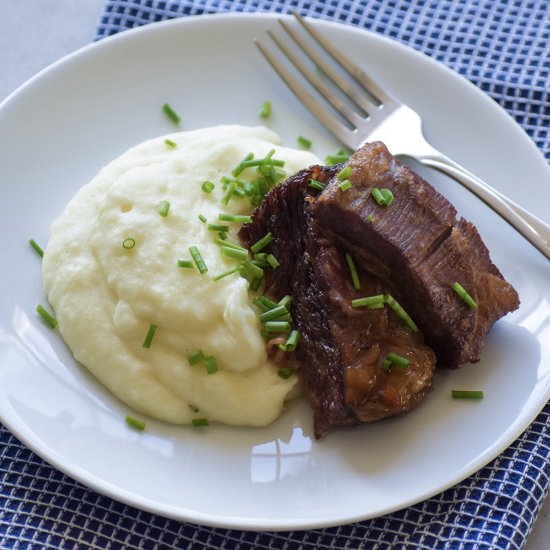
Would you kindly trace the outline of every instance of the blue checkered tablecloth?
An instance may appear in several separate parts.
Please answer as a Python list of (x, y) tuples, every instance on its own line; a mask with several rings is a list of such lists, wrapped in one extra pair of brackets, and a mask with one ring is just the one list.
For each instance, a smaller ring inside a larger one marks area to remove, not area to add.
[[(201, 527), (178, 522), (135, 509), (93, 492), (51, 467), (24, 446), (4, 428), (0, 426), (0, 548), (197, 548), (253, 549), (422, 548), (522, 548), (548, 491), (550, 479), (550, 405), (547, 405), (527, 431), (499, 457), (472, 477), (433, 498), (401, 511), (369, 521), (331, 528), (279, 533), (261, 533)], [(97, 28), (96, 39), (140, 25), (172, 17), (229, 11), (287, 11), (292, 9), (309, 16), (331, 19), (375, 31), (418, 49), (464, 75), (498, 102), (525, 130), (550, 161), (550, 2), (546, 0), (319, 0), (107, 0)]]

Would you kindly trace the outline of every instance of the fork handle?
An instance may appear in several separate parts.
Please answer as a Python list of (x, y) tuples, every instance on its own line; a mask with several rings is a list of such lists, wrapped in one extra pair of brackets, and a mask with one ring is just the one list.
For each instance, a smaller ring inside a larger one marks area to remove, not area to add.
[(550, 260), (550, 226), (540, 219), (523, 208), (519, 205), (490, 186), (457, 163), (444, 155), (439, 153), (421, 157), (415, 156), (416, 160), (427, 166), (432, 167), (454, 179), (472, 192), (502, 217), (511, 225), (548, 259)]

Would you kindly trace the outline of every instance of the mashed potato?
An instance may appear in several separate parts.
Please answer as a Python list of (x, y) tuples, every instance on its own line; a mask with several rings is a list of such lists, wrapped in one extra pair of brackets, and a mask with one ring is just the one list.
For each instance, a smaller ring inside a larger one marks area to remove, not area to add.
[[(222, 206), (220, 178), (228, 174), (250, 151), (259, 158), (275, 147), (276, 157), (285, 160), (285, 171), (290, 174), (319, 161), (311, 153), (280, 147), (278, 137), (264, 127), (220, 126), (166, 136), (178, 145), (170, 148), (162, 137), (139, 144), (109, 164), (75, 196), (52, 227), (43, 262), (44, 287), (58, 319), (60, 332), (78, 361), (84, 365), (120, 399), (141, 413), (166, 421), (185, 424), (198, 417), (229, 424), (261, 426), (269, 424), (280, 414), (286, 396), (295, 383), (295, 378), (281, 379), (266, 355), (265, 343), (259, 333), (257, 315), (250, 305), (248, 283), (237, 273), (214, 282), (212, 277), (234, 267), (236, 262), (222, 258), (213, 232), (197, 218), (201, 214), (211, 223), (218, 223), (219, 211), (235, 214), (251, 213), (250, 201), (233, 197), (227, 206)], [(209, 269), (202, 276), (197, 269), (178, 268), (178, 259), (190, 259), (189, 246), (197, 245)], [(208, 375), (204, 364), (189, 366), (186, 356), (199, 349), (216, 359), (219, 371)], [(142, 346), (151, 323), (158, 326), (149, 349)], [(158, 204), (166, 199), (171, 203), (167, 217), (159, 215)], [(209, 195), (200, 188), (205, 179), (217, 184)], [(230, 237), (235, 241), (240, 224), (231, 223)], [(136, 242), (129, 250), (122, 244), (129, 237)]]

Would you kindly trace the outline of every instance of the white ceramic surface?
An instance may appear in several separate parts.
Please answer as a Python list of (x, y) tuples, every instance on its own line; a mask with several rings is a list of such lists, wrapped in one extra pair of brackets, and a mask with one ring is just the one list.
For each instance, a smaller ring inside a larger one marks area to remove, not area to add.
[[(500, 321), (491, 334), (481, 362), (454, 372), (438, 373), (433, 393), (412, 414), (356, 429), (333, 434), (318, 443), (312, 439), (310, 413), (305, 403), (295, 403), (269, 429), (255, 430), (211, 426), (204, 431), (148, 421), (146, 433), (132, 432), (122, 421), (128, 409), (107, 393), (72, 357), (60, 339), (38, 319), (33, 309), (42, 301), (39, 259), (26, 242), (31, 237), (45, 244), (49, 225), (77, 189), (91, 179), (102, 165), (139, 141), (174, 130), (159, 108), (167, 100), (182, 116), (183, 130), (222, 123), (259, 124), (258, 107), (266, 98), (273, 101), (274, 113), (269, 125), (291, 146), (299, 133), (313, 139), (320, 156), (337, 149), (334, 140), (309, 116), (266, 65), (250, 42), (275, 20), (267, 15), (224, 14), (152, 25), (114, 37), (80, 50), (35, 77), (0, 105), (0, 169), (3, 197), (0, 221), (3, 256), (0, 331), (0, 418), (22, 441), (56, 467), (101, 492), (138, 507), (183, 520), (212, 525), (256, 529), (290, 529), (339, 524), (379, 515), (424, 499), (467, 477), (496, 456), (526, 428), (550, 396), (550, 268), (544, 259), (475, 198), (440, 175), (419, 169), (479, 228), (497, 264), (523, 298), (520, 310)], [(494, 103), (466, 81), (422, 55), (379, 36), (334, 24), (317, 22), (343, 48), (425, 116), (427, 134), (436, 146), (547, 221), (549, 171), (546, 162), (520, 128)], [(453, 401), (449, 395), (453, 388), (484, 389), (486, 397), (480, 402)]]

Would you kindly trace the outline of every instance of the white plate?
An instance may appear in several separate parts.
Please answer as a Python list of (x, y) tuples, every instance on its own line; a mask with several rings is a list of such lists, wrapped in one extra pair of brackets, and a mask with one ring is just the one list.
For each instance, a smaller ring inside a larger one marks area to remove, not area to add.
[[(336, 150), (336, 142), (310, 117), (261, 59), (251, 40), (275, 21), (268, 15), (225, 15), (179, 19), (127, 32), (87, 47), (50, 67), (9, 97), (0, 107), (0, 170), (2, 185), (1, 237), (2, 249), (0, 336), (0, 418), (17, 437), (55, 467), (102, 493), (145, 510), (186, 521), (225, 527), (277, 530), (335, 525), (378, 516), (423, 500), (466, 478), (502, 452), (528, 425), (550, 396), (550, 269), (547, 261), (469, 193), (434, 173), (422, 172), (456, 204), (460, 212), (477, 224), (498, 266), (519, 291), (523, 303), (520, 310), (500, 321), (492, 331), (480, 364), (437, 374), (434, 392), (412, 413), (361, 428), (333, 433), (320, 443), (312, 440), (311, 413), (303, 402), (296, 403), (268, 429), (242, 429), (217, 426), (197, 430), (148, 421), (145, 434), (126, 428), (123, 418), (128, 411), (74, 361), (61, 340), (38, 319), (34, 307), (45, 300), (41, 290), (40, 260), (27, 244), (29, 237), (45, 244), (50, 224), (73, 194), (106, 163), (139, 141), (174, 130), (159, 108), (167, 100), (182, 116), (184, 130), (224, 123), (259, 124), (258, 108), (265, 99), (273, 101), (273, 117), (268, 123), (291, 146), (299, 133), (312, 139), (320, 156)], [(543, 218), (550, 200), (549, 171), (545, 161), (525, 134), (497, 105), (462, 78), (412, 50), (374, 34), (331, 23), (316, 22), (345, 51), (368, 67), (425, 117), (427, 133), (438, 147)], [(482, 402), (452, 401), (451, 388), (484, 389), (486, 397)]]

